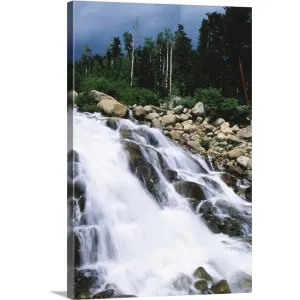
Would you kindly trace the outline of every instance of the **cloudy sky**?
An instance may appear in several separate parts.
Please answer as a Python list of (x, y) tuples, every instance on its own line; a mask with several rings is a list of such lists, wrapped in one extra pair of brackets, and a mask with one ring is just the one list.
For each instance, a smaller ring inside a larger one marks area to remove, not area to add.
[(201, 25), (202, 19), (206, 17), (205, 13), (214, 11), (223, 12), (223, 7), (211, 6), (179, 5), (126, 3), (84, 2), (77, 1), (73, 3), (73, 22), (75, 58), (79, 58), (84, 45), (87, 44), (91, 47), (94, 53), (104, 54), (107, 47), (115, 36), (119, 36), (123, 43), (123, 33), (130, 30), (135, 19), (138, 15), (140, 21), (139, 32), (140, 39), (143, 40), (147, 35), (155, 39), (158, 32), (163, 31), (166, 26), (176, 31), (178, 24), (183, 24), (186, 32), (191, 39), (195, 47), (198, 39), (198, 31)]

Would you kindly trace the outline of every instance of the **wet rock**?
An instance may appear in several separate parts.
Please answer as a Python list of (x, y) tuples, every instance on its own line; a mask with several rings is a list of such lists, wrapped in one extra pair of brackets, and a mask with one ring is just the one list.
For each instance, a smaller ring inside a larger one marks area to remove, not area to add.
[(188, 290), (190, 286), (192, 283), (192, 279), (188, 276), (184, 274), (180, 274), (173, 282), (173, 286), (178, 290)]
[(194, 283), (194, 287), (198, 290), (204, 292), (202, 291), (207, 291), (208, 289), (208, 285), (206, 280), (199, 280)]
[(179, 181), (174, 183), (173, 184), (175, 189), (177, 193), (178, 193), (184, 197), (185, 197), (197, 200), (199, 202), (205, 199), (205, 196), (203, 191), (201, 187), (198, 183), (186, 181)]
[(243, 169), (242, 169), (238, 166), (236, 166), (232, 165), (234, 166), (229, 166), (228, 168), (228, 172), (231, 173), (235, 174), (236, 175), (241, 176), (243, 173)]
[(108, 298), (112, 298), (114, 294), (114, 290), (113, 289), (109, 289), (104, 291), (103, 291), (96, 294), (92, 296), (92, 299), (99, 299)]
[(212, 281), (212, 278), (206, 271), (203, 267), (199, 267), (194, 271), (193, 276), (196, 278), (204, 279), (206, 281)]
[(165, 175), (168, 181), (172, 182), (178, 179), (178, 173), (175, 171), (171, 169), (167, 169), (165, 172)]
[(118, 119), (112, 118), (108, 118), (106, 121), (106, 126), (114, 130), (116, 130), (118, 127)]
[(234, 175), (231, 174), (226, 172), (221, 175), (221, 179), (230, 187), (234, 188), (236, 187), (237, 179)]
[(131, 141), (122, 141), (123, 145), (125, 149), (129, 155), (129, 164), (131, 172), (141, 181), (149, 192), (157, 199), (159, 198), (157, 186), (159, 182), (159, 177), (153, 165), (146, 160), (143, 155), (139, 145), (138, 145)]
[(120, 131), (120, 136), (123, 138), (128, 139), (132, 139), (132, 130), (124, 128), (123, 127)]
[(247, 188), (246, 187), (245, 193), (245, 197), (247, 201), (252, 203), (252, 186), (251, 186)]
[(218, 294), (226, 294), (231, 293), (231, 291), (227, 281), (225, 280), (220, 280), (220, 281), (212, 285), (211, 290), (213, 293)]
[(74, 273), (74, 298), (77, 299), (90, 299), (91, 295), (90, 290), (93, 288), (97, 281), (97, 274), (95, 271), (89, 270), (75, 270)]

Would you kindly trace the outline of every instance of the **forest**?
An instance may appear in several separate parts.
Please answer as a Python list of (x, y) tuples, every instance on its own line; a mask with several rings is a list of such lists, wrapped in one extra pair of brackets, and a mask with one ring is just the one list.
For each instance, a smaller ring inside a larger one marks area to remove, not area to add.
[(87, 111), (92, 111), (96, 108), (88, 96), (88, 92), (94, 89), (101, 91), (115, 97), (124, 104), (131, 105), (135, 104), (140, 105), (152, 104), (156, 105), (171, 104), (180, 104), (191, 109), (197, 102), (202, 101), (212, 115), (226, 117), (233, 115), (240, 119), (251, 113), (252, 95), (252, 8), (230, 7), (224, 7), (224, 13), (215, 12), (206, 14), (207, 18), (203, 19), (199, 32), (198, 44), (194, 48), (191, 40), (186, 33), (183, 24), (178, 24), (177, 30), (173, 32), (170, 28), (165, 28), (157, 34), (156, 38), (148, 37), (141, 41), (139, 28), (142, 21), (137, 17), (132, 23), (132, 27), (122, 34), (113, 38), (104, 55), (94, 53), (90, 47), (86, 44), (79, 60), (72, 62), (68, 62), (68, 73), (75, 76), (68, 76), (68, 87), (81, 94), (77, 98), (77, 106)]

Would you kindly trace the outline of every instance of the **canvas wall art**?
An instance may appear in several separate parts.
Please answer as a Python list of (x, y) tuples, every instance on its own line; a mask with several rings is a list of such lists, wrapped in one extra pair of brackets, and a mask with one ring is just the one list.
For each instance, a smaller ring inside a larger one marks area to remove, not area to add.
[(252, 54), (252, 9), (248, 7), (234, 7), (74, 1), (68, 4), (68, 200), (68, 298), (89, 299), (155, 296), (197, 295), (204, 297), (211, 294), (246, 293), (252, 292)]

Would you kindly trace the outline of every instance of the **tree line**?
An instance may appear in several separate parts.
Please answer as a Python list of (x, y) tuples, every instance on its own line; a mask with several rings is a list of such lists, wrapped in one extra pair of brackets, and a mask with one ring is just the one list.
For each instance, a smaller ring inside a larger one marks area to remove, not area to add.
[(182, 24), (178, 24), (177, 30), (173, 32), (170, 28), (166, 28), (157, 34), (156, 38), (145, 37), (142, 44), (139, 31), (140, 19), (134, 20), (132, 27), (121, 36), (114, 37), (105, 54), (101, 55), (94, 53), (86, 44), (79, 60), (75, 61), (75, 90), (83, 91), (85, 82), (93, 77), (99, 77), (116, 82), (122, 82), (133, 88), (142, 88), (150, 90), (162, 98), (171, 98), (175, 96), (186, 97), (194, 97), (197, 89), (217, 88), (221, 90), (224, 97), (238, 99), (240, 104), (250, 105), (252, 97), (252, 8), (224, 7), (224, 13), (215, 12), (206, 14), (207, 18), (203, 19), (199, 32), (198, 44), (194, 50), (191, 39), (186, 33)]

